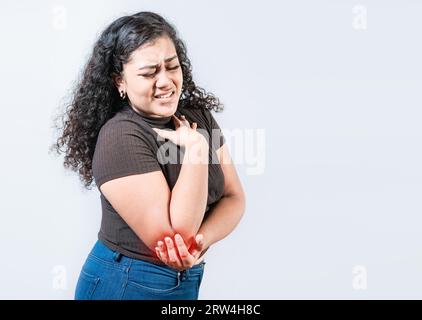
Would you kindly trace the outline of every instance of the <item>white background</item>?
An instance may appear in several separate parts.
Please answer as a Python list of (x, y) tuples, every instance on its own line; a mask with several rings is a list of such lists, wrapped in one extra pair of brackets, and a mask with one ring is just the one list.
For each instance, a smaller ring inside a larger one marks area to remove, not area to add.
[[(422, 2), (416, 0), (310, 1), (169, 1), (35, 1), (0, 1), (1, 59), (1, 109), (0, 142), (1, 146), (0, 299), (72, 299), (79, 271), (97, 236), (101, 215), (99, 193), (95, 188), (85, 191), (76, 174), (62, 168), (62, 159), (47, 152), (54, 140), (53, 119), (63, 99), (67, 97), (99, 34), (107, 25), (120, 16), (146, 10), (160, 13), (176, 26), (187, 46), (197, 84), (216, 94), (226, 106), (225, 111), (214, 116), (224, 130), (263, 129), (265, 133), (264, 170), (255, 176), (247, 172), (255, 163), (242, 158), (234, 159), (247, 196), (247, 211), (234, 233), (208, 250), (206, 267), (200, 295), (201, 299), (311, 299), (421, 298), (422, 274), (421, 122), (422, 48), (420, 38), (422, 27)], [(366, 286), (355, 284), (363, 279), (366, 273)], [(229, 141), (230, 149), (237, 147)]]

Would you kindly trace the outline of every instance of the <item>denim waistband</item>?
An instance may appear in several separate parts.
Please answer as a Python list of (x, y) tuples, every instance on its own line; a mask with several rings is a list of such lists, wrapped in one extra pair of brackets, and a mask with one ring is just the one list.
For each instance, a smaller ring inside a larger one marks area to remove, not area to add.
[[(176, 274), (180, 272), (168, 266), (163, 266), (146, 261), (132, 258), (125, 256), (119, 252), (113, 250), (108, 247), (101, 241), (98, 239), (90, 253), (91, 257), (98, 259), (109, 265), (111, 265), (119, 269), (123, 269), (129, 266), (140, 265), (144, 265), (153, 266), (159, 268), (164, 268)], [(190, 273), (195, 273), (195, 271), (200, 272), (204, 266), (206, 262), (204, 261), (200, 263), (195, 265), (188, 269)]]

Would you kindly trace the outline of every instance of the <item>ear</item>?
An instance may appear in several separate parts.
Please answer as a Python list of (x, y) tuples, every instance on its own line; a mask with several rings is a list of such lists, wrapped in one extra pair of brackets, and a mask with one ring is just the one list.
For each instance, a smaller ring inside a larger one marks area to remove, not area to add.
[(123, 91), (127, 91), (125, 89), (125, 85), (124, 80), (122, 75), (120, 75), (113, 73), (112, 76), (113, 81), (116, 87), (119, 92), (123, 90)]

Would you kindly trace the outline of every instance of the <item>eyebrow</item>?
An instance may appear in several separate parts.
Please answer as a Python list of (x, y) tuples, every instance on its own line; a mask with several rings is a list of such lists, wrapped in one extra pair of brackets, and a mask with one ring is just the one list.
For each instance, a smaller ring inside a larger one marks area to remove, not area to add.
[[(158, 68), (159, 64), (155, 64), (157, 65), (149, 65), (138, 68), (138, 70), (140, 70), (150, 68)], [(170, 61), (176, 58), (177, 58), (177, 54), (169, 58), (166, 58), (164, 61), (165, 63)]]

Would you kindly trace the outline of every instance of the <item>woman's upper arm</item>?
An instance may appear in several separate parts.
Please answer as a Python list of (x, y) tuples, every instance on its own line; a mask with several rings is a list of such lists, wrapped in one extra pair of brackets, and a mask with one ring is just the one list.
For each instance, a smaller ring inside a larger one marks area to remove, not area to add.
[(237, 196), (245, 199), (244, 192), (239, 178), (234, 165), (231, 158), (226, 142), (220, 148), (216, 150), (216, 153), (222, 169), (224, 176), (225, 183), (224, 184), (224, 191), (223, 196)]
[(166, 235), (172, 235), (169, 212), (170, 193), (169, 187), (159, 164), (155, 150), (151, 147), (152, 143), (144, 132), (131, 122), (121, 121), (104, 127), (99, 134), (94, 156), (92, 170), (95, 181), (101, 192), (121, 217), (143, 242), (154, 251), (156, 241)]
[(111, 180), (104, 183), (100, 186), (100, 190), (113, 207), (129, 226), (146, 245), (153, 251), (157, 241), (167, 236), (173, 236), (174, 233), (170, 224), (169, 207), (171, 192), (162, 171), (151, 172), (127, 176)]

